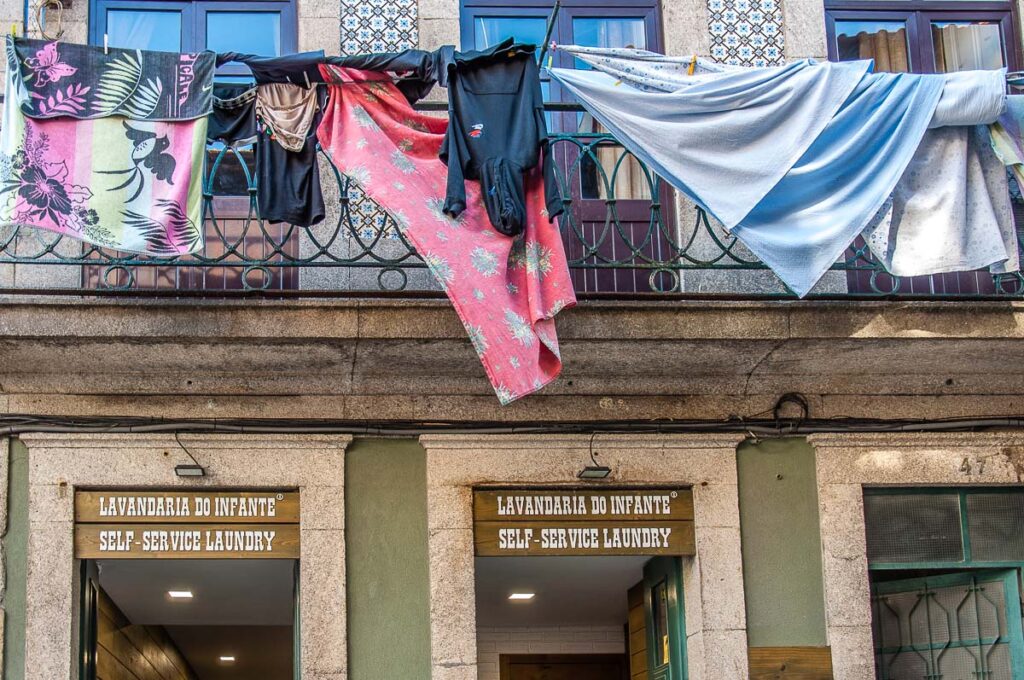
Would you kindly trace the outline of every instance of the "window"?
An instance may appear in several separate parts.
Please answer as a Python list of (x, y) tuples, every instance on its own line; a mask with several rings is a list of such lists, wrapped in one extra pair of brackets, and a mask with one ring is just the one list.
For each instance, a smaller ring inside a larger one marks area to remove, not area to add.
[(866, 489), (864, 499), (866, 538), (870, 582), (876, 678), (982, 678), (1020, 680), (1024, 675), (1024, 637), (1020, 599), (1024, 549), (1020, 528), (1024, 519), (1024, 489), (999, 487), (978, 489), (922, 488)]
[(194, 52), (206, 49), (221, 52), (232, 51), (252, 53), (264, 56), (278, 56), (297, 51), (296, 10), (294, 0), (257, 0), (248, 2), (136, 0), (91, 0), (90, 43), (102, 46), (106, 34), (109, 46), (136, 49)]
[[(876, 72), (943, 73), (967, 70), (1008, 68), (1015, 71), (1022, 63), (1013, 2), (1001, 0), (825, 0), (829, 59), (839, 61), (874, 59)], [(921, 294), (925, 295), (992, 294), (997, 292), (993, 276), (987, 271), (965, 272), (898, 279), (879, 272), (862, 238), (858, 238), (846, 255), (847, 261), (859, 268), (846, 272), (849, 292)], [(1015, 211), (1021, 207), (1015, 200)]]
[[(633, 252), (656, 259), (668, 259), (669, 247), (659, 226), (667, 206), (671, 206), (670, 191), (663, 182), (655, 185), (637, 160), (615, 143), (597, 137), (607, 131), (586, 112), (547, 113), (549, 129), (556, 133), (578, 133), (592, 137), (579, 139), (586, 147), (565, 143), (553, 150), (571, 193), (580, 236), (566, 239), (567, 254), (573, 259), (615, 260)], [(632, 47), (662, 52), (660, 0), (563, 0), (550, 39), (556, 43), (601, 47)], [(520, 41), (542, 45), (553, 4), (552, 0), (462, 0), (461, 35), (463, 47), (481, 49), (511, 36)], [(647, 271), (594, 269), (573, 272), (576, 291), (595, 290), (629, 292), (653, 290)], [(542, 70), (542, 89), (546, 101), (571, 102), (576, 101)], [(581, 62), (558, 50), (549, 53), (555, 66), (570, 68), (588, 68)], [(623, 233), (608, 237), (606, 226), (611, 210)], [(653, 193), (661, 193), (660, 201), (652, 201)]]
[[(256, 163), (252, 146), (229, 151), (220, 144), (208, 146), (206, 169), (210, 192), (214, 197), (205, 221), (206, 247), (202, 255), (226, 265), (218, 268), (181, 266), (151, 267), (88, 265), (82, 270), (85, 287), (130, 287), (185, 290), (234, 290), (252, 287), (276, 290), (298, 288), (298, 270), (289, 267), (271, 268), (248, 272), (230, 263), (239, 257), (276, 261), (293, 260), (298, 256), (297, 230), (286, 224), (271, 225), (249, 217), (254, 213), (249, 191)], [(297, 51), (296, 0), (253, 0), (241, 2), (214, 0), (90, 0), (90, 43), (112, 47), (179, 52), (208, 50), (250, 53), (262, 56), (280, 56)], [(247, 66), (230, 63), (217, 70), (217, 81), (252, 81)], [(98, 262), (104, 262), (109, 252), (92, 252)]]
[(919, 2), (914, 0), (894, 0), (882, 3), (877, 0), (826, 0), (829, 58), (835, 60), (875, 59), (877, 71), (895, 72), (942, 73), (967, 70), (1009, 68), (1014, 71), (1020, 61), (1011, 2), (983, 2), (979, 0)]

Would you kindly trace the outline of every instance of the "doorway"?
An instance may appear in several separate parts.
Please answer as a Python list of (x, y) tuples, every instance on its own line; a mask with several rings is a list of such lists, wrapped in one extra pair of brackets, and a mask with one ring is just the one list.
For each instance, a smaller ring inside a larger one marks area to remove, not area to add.
[(178, 491), (76, 489), (74, 553), (81, 567), (80, 652), (80, 680), (231, 680), (257, 677), (263, 680), (293, 680), (300, 676), (296, 657), (299, 609), (300, 499), (296, 491)]
[(688, 489), (500, 489), (474, 492), (474, 523), (478, 680), (686, 680), (685, 622), (682, 577), (683, 559), (693, 554), (692, 495)]
[(262, 680), (291, 680), (294, 676), (295, 622), (297, 589), (297, 561), (291, 560), (88, 560), (83, 562), (83, 680), (227, 680), (258, 677)]

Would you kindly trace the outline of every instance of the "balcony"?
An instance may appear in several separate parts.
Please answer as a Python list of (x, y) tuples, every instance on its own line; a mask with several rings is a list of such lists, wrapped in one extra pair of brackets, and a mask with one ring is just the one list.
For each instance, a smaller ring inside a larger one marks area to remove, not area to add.
[[(266, 224), (257, 217), (251, 153), (210, 148), (205, 181), (206, 249), (200, 254), (166, 259), (114, 252), (50, 233), (26, 228), (0, 227), (0, 293), (13, 294), (156, 296), (368, 297), (443, 297), (424, 264), (389, 216), (367, 199), (322, 156), (322, 180), (329, 216), (313, 228)], [(680, 197), (606, 133), (574, 131), (554, 134), (559, 183), (568, 208), (560, 224), (573, 281), (580, 298), (644, 299), (697, 298), (782, 299), (793, 297), (764, 265), (699, 208)], [(810, 297), (843, 298), (1014, 299), (1024, 297), (1024, 279), (1019, 274), (998, 276), (978, 272), (900, 279), (889, 276), (859, 240), (820, 282)], [(587, 119), (576, 106), (552, 104), (550, 115), (558, 117), (562, 127), (588, 128)]]

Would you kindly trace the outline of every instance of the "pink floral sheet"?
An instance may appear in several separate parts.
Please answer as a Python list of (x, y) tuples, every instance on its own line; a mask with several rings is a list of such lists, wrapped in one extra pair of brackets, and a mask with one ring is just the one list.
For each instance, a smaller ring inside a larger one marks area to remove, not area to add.
[(539, 167), (526, 177), (528, 223), (522, 236), (514, 238), (499, 234), (489, 223), (477, 183), (467, 183), (467, 210), (456, 219), (443, 213), (447, 168), (437, 157), (448, 121), (416, 112), (386, 75), (322, 65), (321, 70), (330, 87), (330, 96), (317, 137), (341, 173), (347, 175), (391, 215), (408, 241), (412, 243), (446, 292), (461, 319), (502, 405), (537, 391), (559, 375), (561, 362), (554, 318), (559, 311), (576, 303), (558, 227), (544, 209), (543, 179)]
[(22, 98), (14, 92), (26, 85), (9, 69), (6, 80), (4, 113), (0, 131), (0, 225), (24, 225), (57, 233), (98, 245), (130, 252), (167, 257), (200, 251), (204, 244), (202, 225), (202, 167), (208, 118), (171, 122), (127, 119), (117, 115), (83, 121), (69, 116), (43, 119), (27, 117), (17, 103)]

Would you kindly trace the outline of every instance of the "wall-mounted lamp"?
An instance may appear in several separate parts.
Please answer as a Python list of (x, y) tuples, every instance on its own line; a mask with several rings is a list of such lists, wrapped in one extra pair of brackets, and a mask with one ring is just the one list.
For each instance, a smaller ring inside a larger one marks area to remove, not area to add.
[(606, 479), (611, 473), (611, 468), (607, 466), (601, 465), (596, 461), (593, 445), (596, 432), (591, 435), (589, 449), (590, 459), (592, 464), (586, 466), (578, 473), (577, 478), (584, 480), (597, 480)]
[(205, 470), (201, 465), (195, 464), (194, 465), (188, 464), (181, 464), (174, 466), (175, 474), (180, 477), (201, 477), (205, 476)]
[(592, 466), (585, 466), (578, 474), (578, 479), (591, 480), (606, 479), (611, 474), (611, 469), (606, 466), (594, 465)]
[(181, 464), (174, 466), (175, 474), (179, 477), (205, 477), (205, 470), (187, 448), (182, 443), (177, 432), (175, 432), (174, 437), (179, 446), (192, 461), (192, 464)]

